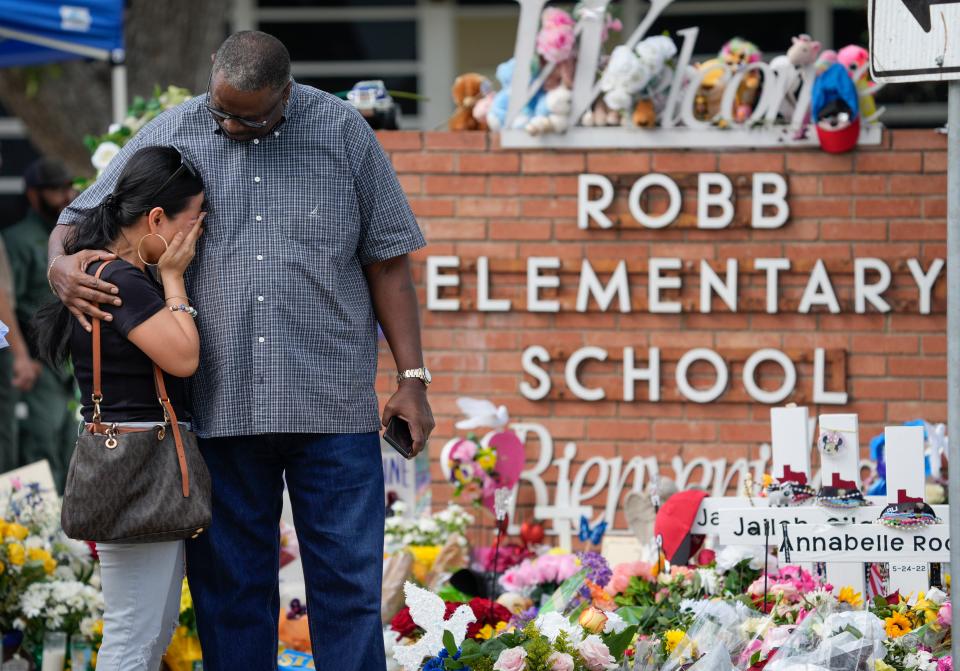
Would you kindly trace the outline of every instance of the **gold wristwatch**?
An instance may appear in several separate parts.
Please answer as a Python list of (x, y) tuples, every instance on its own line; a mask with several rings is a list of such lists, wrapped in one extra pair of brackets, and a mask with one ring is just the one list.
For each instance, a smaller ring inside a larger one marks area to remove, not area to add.
[(418, 379), (427, 387), (432, 381), (432, 377), (429, 370), (425, 367), (408, 369), (398, 373), (397, 378), (398, 384), (405, 379)]

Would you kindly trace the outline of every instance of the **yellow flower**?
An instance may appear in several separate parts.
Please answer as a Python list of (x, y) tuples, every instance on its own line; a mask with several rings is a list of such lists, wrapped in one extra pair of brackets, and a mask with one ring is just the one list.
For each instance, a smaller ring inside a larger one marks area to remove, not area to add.
[(104, 620), (100, 619), (93, 625), (93, 631), (95, 635), (102, 637), (103, 633), (104, 625)]
[(838, 602), (847, 603), (855, 608), (859, 607), (863, 602), (861, 593), (855, 592), (852, 586), (846, 586), (841, 589), (837, 598)]
[(6, 525), (5, 530), (4, 537), (11, 537), (18, 541), (22, 541), (28, 536), (29, 532), (27, 528), (17, 523), (10, 523)]
[(885, 619), (885, 629), (886, 633), (889, 638), (899, 638), (912, 630), (912, 626), (908, 618), (895, 610), (891, 616)]
[(896, 671), (896, 669), (888, 664), (882, 660), (875, 660), (875, 671)]
[(667, 630), (664, 635), (666, 649), (668, 653), (672, 653), (683, 640), (686, 635), (684, 631), (680, 630)]
[(490, 453), (478, 457), (477, 462), (480, 467), (485, 471), (490, 472), (495, 468), (497, 462), (497, 458), (495, 454)]
[(50, 558), (45, 560), (43, 564), (46, 575), (52, 575), (57, 567), (57, 563), (54, 559)]
[(763, 473), (762, 484), (763, 488), (769, 488), (773, 481), (772, 476), (768, 473)]
[(10, 543), (7, 547), (8, 558), (10, 563), (17, 566), (22, 566), (25, 561), (25, 551), (23, 546), (18, 543)]
[(52, 557), (49, 552), (44, 549), (40, 548), (30, 548), (27, 552), (27, 557), (29, 561), (36, 561), (43, 562)]
[(0, 540), (4, 539), (6, 536), (6, 527), (8, 523), (0, 517)]
[(194, 607), (192, 597), (187, 579), (184, 578), (181, 591), (180, 608), (180, 614)]

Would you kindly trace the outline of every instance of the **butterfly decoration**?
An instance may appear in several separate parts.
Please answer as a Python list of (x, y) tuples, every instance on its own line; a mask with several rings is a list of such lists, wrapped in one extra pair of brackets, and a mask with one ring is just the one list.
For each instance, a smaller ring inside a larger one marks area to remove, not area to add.
[(579, 540), (582, 542), (589, 542), (594, 545), (599, 545), (607, 528), (607, 523), (605, 520), (598, 523), (595, 527), (591, 528), (588, 520), (585, 516), (581, 516), (580, 523)]

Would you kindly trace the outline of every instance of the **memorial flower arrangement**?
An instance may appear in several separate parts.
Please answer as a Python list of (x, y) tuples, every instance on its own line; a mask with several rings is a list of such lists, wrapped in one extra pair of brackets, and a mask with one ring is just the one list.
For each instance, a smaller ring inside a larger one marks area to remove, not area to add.
[(22, 643), (29, 652), (36, 653), (41, 649), (44, 632), (61, 632), (95, 642), (96, 624), (102, 616), (103, 602), (100, 590), (98, 565), (88, 544), (67, 538), (60, 527), (60, 506), (55, 497), (44, 491), (35, 483), (25, 484), (14, 480), (12, 489), (0, 502), (0, 635), (4, 635), (5, 644), (15, 648)]
[(388, 546), (398, 547), (413, 546), (439, 546), (444, 544), (451, 535), (457, 534), (463, 537), (467, 529), (474, 521), (474, 517), (457, 504), (451, 503), (444, 509), (432, 514), (431, 516), (417, 519), (404, 517), (405, 505), (401, 502), (395, 502), (392, 509), (395, 514), (385, 520), (385, 541)]

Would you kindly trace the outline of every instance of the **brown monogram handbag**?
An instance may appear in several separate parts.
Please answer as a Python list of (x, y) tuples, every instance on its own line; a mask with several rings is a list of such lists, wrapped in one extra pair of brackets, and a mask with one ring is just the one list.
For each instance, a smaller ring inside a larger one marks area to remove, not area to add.
[[(199, 451), (195, 435), (180, 426), (166, 390), (161, 369), (154, 363), (154, 378), (158, 399), (163, 409), (165, 422), (151, 428), (128, 427), (103, 421), (99, 410), (102, 402), (100, 319), (93, 319), (93, 416), (84, 433), (79, 437), (69, 466), (61, 515), (62, 526), (68, 537), (84, 541), (142, 543), (178, 540), (197, 536), (210, 526), (211, 520), (211, 480), (205, 463)], [(98, 279), (110, 261), (106, 261), (95, 272)]]

